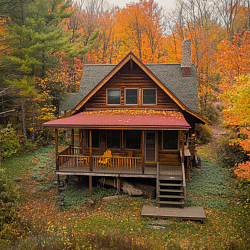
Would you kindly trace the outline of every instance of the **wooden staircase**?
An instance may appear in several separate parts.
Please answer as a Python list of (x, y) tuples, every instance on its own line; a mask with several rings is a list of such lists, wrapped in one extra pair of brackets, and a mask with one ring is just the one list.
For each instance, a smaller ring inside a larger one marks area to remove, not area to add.
[(184, 201), (186, 198), (186, 184), (185, 179), (184, 164), (182, 164), (182, 175), (180, 176), (165, 176), (160, 174), (160, 170), (159, 163), (157, 163), (157, 180), (156, 185), (157, 195), (156, 193), (157, 202), (159, 206), (164, 205), (166, 205), (174, 207), (180, 207), (178, 206), (184, 207)]
[(159, 178), (158, 180), (157, 197), (157, 202), (159, 205), (163, 205), (178, 206), (184, 207), (184, 193), (183, 184), (182, 180), (168, 180)]

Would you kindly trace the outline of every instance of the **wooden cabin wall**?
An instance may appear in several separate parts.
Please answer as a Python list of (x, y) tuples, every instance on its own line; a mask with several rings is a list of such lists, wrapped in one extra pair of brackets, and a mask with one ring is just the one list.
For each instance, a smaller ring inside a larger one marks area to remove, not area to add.
[[(126, 157), (127, 156), (129, 152), (133, 151), (133, 157), (141, 157), (142, 155), (142, 150), (140, 149), (122, 149), (122, 140), (121, 143), (121, 147), (118, 149), (110, 149), (112, 153), (112, 155), (117, 156), (122, 156)], [(100, 130), (100, 135), (99, 148), (94, 148), (92, 149), (93, 155), (103, 155), (106, 150), (108, 150), (108, 148), (106, 148), (106, 130)], [(83, 141), (84, 141), (83, 145), (84, 151), (83, 149), (84, 154), (89, 154), (89, 148), (87, 148), (86, 136), (87, 130), (84, 130), (83, 135), (84, 133), (84, 137)], [(123, 138), (123, 145), (125, 145), (125, 135)]]
[[(180, 154), (179, 150), (163, 150), (162, 147), (162, 131), (158, 131), (158, 147), (157, 145), (158, 153), (158, 161), (162, 164), (164, 164), (172, 166), (180, 166), (181, 162)], [(110, 149), (112, 153), (113, 156), (122, 156), (127, 157), (130, 152), (133, 151), (133, 157), (142, 157), (142, 150), (140, 149), (125, 149), (119, 148), (121, 149)], [(93, 148), (93, 155), (103, 155), (106, 150), (107, 150), (106, 145), (106, 130), (100, 130), (100, 147), (99, 149)], [(83, 130), (83, 137), (82, 141), (83, 149), (83, 153), (87, 155), (89, 154), (89, 149), (87, 148), (86, 139), (86, 130)], [(125, 137), (123, 137), (123, 143), (125, 146)], [(180, 141), (179, 144), (180, 146)]]
[[(163, 150), (162, 147), (162, 139), (163, 131), (158, 131), (158, 161), (162, 164), (173, 166), (180, 166), (181, 163), (180, 152), (179, 150)], [(180, 141), (179, 143), (179, 149), (180, 147)], [(180, 139), (180, 134), (179, 137)]]
[[(107, 82), (85, 105), (85, 110), (91, 109), (110, 108), (139, 108), (137, 107), (146, 108), (162, 108), (170, 110), (180, 110), (176, 103), (172, 99), (144, 72), (133, 62), (133, 68), (131, 72), (131, 66), (129, 61), (125, 66)], [(157, 88), (157, 105), (142, 105), (142, 88)], [(121, 89), (121, 105), (107, 105), (107, 101), (106, 94), (108, 88), (116, 88)], [(138, 95), (138, 105), (125, 105), (125, 99), (124, 101), (125, 93), (125, 88), (139, 88)]]

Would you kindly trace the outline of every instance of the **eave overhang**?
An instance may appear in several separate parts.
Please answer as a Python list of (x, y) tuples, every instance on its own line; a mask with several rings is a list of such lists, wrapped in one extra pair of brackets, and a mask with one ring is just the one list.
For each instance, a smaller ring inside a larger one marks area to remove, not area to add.
[(45, 123), (42, 125), (46, 127), (57, 128), (72, 128), (95, 129), (134, 129), (141, 130), (141, 129), (150, 130), (158, 129), (165, 130), (188, 130), (190, 126), (185, 119), (182, 113), (174, 111), (168, 111), (146, 110), (106, 110), (102, 111), (88, 111), (77, 114), (72, 116), (51, 121)]

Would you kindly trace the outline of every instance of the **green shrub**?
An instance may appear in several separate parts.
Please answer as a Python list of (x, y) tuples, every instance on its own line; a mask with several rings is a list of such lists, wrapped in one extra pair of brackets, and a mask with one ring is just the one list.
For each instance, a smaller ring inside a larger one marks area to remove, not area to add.
[(211, 129), (208, 125), (204, 124), (206, 125), (201, 124), (197, 124), (196, 127), (197, 143), (200, 144), (208, 143), (211, 139), (212, 137), (212, 133)]
[(248, 159), (247, 155), (240, 146), (236, 145), (233, 145), (230, 143), (232, 139), (236, 139), (237, 135), (233, 132), (232, 131), (229, 135), (223, 136), (220, 137), (217, 142), (216, 152), (217, 154), (217, 161), (219, 165), (228, 169), (233, 170), (235, 169), (235, 164), (241, 163), (247, 160)]
[[(0, 169), (1, 176), (0, 181), (0, 239), (9, 239), (13, 238), (13, 227), (17, 227), (16, 226), (19, 219), (18, 214), (18, 205), (19, 193), (17, 185), (14, 184), (11, 180), (7, 179), (4, 173), (3, 169)], [(0, 241), (0, 245), (1, 245), (1, 241)]]
[(217, 121), (219, 116), (218, 113), (217, 109), (216, 109), (212, 103), (209, 106), (209, 107), (204, 108), (201, 104), (201, 115), (207, 119), (213, 122), (216, 122)]
[(11, 124), (8, 124), (7, 127), (0, 130), (0, 136), (1, 152), (1, 156), (4, 158), (9, 157), (18, 151), (18, 150), (21, 146), (19, 140), (20, 139), (17, 135), (15, 131), (11, 126)]

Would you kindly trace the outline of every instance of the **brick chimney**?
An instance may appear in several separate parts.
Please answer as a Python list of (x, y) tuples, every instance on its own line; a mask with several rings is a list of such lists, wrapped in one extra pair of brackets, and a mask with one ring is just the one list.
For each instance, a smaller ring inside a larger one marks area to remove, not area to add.
[(182, 43), (182, 61), (181, 65), (182, 69), (182, 75), (183, 77), (187, 77), (191, 76), (191, 40), (185, 37)]

